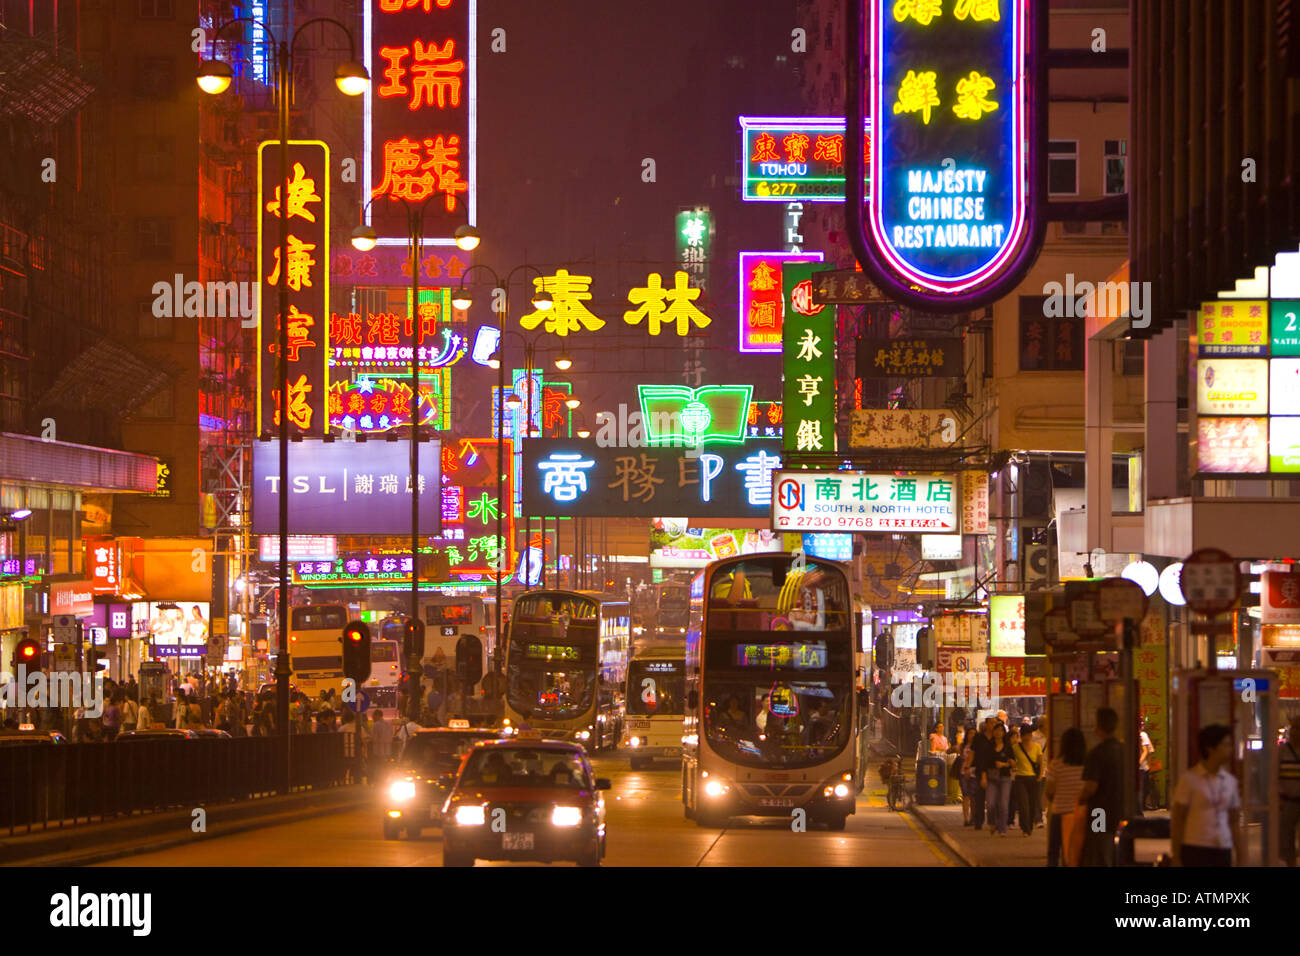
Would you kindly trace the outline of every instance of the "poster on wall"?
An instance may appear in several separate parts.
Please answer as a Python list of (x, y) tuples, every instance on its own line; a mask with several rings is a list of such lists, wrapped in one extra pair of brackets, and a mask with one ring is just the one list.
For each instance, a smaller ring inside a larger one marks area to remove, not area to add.
[(1233, 474), (1257, 474), (1267, 472), (1269, 465), (1269, 419), (1262, 417), (1202, 417), (1197, 419), (1197, 457), (1199, 470), (1203, 472)]
[(702, 568), (712, 561), (747, 554), (782, 551), (781, 536), (767, 529), (758, 530), (688, 527), (684, 518), (655, 518), (650, 538), (650, 566), (662, 568)]

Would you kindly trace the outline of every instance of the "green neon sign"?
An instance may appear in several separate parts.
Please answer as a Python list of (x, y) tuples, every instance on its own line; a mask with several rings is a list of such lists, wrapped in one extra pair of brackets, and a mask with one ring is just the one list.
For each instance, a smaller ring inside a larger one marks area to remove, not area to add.
[(666, 444), (699, 445), (707, 442), (728, 443), (744, 443), (753, 386), (747, 385), (710, 386), (693, 389), (687, 386), (667, 385), (639, 385), (638, 390), (643, 422), (648, 443), (652, 445)]

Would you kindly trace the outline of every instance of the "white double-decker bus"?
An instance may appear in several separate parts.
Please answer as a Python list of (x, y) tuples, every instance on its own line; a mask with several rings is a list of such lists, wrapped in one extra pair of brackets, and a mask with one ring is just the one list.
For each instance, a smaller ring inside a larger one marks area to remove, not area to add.
[(836, 563), (810, 558), (798, 564), (794, 554), (746, 555), (713, 562), (697, 575), (691, 586), (691, 614), (686, 643), (686, 704), (683, 731), (682, 796), (686, 816), (703, 826), (723, 825), (732, 815), (790, 816), (797, 807), (806, 810), (808, 820), (840, 830), (855, 809), (856, 724), (854, 682), (855, 629), (848, 576)]
[(631, 768), (637, 771), (657, 759), (680, 760), (685, 691), (685, 647), (684, 643), (635, 641), (627, 672), (626, 712), (621, 743), (629, 755)]

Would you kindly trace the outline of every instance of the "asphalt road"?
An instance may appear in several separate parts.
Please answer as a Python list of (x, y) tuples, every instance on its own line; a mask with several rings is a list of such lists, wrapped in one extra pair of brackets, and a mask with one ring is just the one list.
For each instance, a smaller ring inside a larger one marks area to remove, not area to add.
[[(682, 815), (678, 767), (665, 763), (660, 769), (631, 771), (626, 758), (613, 756), (593, 760), (598, 775), (610, 777), (614, 788), (606, 793), (608, 828), (606, 866), (925, 866), (958, 865), (938, 840), (911, 815), (887, 810), (877, 778), (872, 773), (843, 832), (814, 829), (794, 833), (788, 820), (737, 818), (724, 829), (698, 827)], [(425, 831), (419, 839), (387, 841), (382, 837), (380, 809), (346, 812), (200, 841), (188, 846), (125, 857), (100, 866), (441, 866), (442, 844), (437, 829)], [(477, 865), (544, 865), (481, 862)]]

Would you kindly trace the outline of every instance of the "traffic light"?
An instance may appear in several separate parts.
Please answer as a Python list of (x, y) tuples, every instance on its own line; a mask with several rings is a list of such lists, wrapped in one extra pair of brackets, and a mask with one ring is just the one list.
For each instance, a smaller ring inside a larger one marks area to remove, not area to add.
[(371, 635), (368, 625), (361, 621), (352, 621), (344, 629), (342, 640), (343, 646), (343, 670), (346, 677), (351, 679), (359, 686), (369, 679), (371, 671)]
[(37, 669), (42, 665), (40, 644), (36, 639), (26, 638), (15, 644), (12, 663), (15, 674), (20, 664), (25, 665), (29, 671)]
[(456, 669), (459, 680), (466, 685), (477, 684), (483, 675), (483, 649), (482, 642), (474, 635), (465, 635), (458, 640), (455, 650)]
[(406, 621), (403, 632), (403, 653), (406, 658), (423, 658), (425, 642), (425, 623), (417, 618)]
[(96, 648), (92, 648), (86, 651), (85, 659), (86, 665), (86, 672), (93, 675), (99, 671), (105, 669), (109, 666), (105, 652)]

